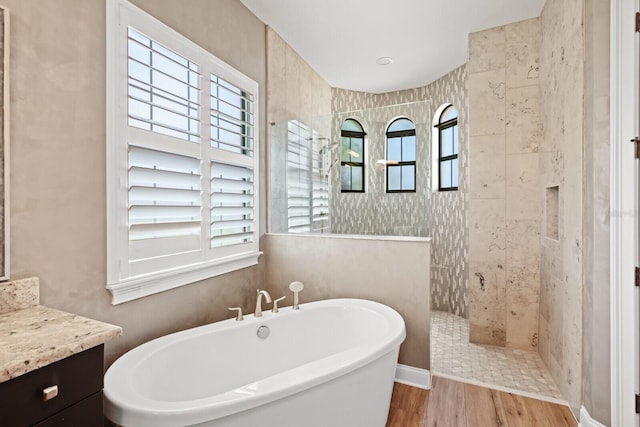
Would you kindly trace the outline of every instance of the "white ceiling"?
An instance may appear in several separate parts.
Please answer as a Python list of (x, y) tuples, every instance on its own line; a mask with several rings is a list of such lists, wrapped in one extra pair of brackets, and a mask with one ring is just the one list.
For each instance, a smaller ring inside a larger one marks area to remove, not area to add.
[[(258, 18), (271, 27), (291, 46), (333, 87), (376, 93), (380, 93), (423, 86), (433, 81), (466, 62), (468, 33), (539, 16), (545, 0), (241, 0)], [(376, 58), (393, 57), (393, 64), (386, 66), (376, 65)]]

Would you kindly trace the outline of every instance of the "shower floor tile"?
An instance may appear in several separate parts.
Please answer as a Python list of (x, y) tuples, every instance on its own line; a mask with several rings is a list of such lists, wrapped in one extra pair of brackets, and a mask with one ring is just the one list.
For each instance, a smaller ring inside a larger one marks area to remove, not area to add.
[(527, 396), (558, 403), (566, 403), (538, 353), (492, 346), (469, 343), (468, 321), (456, 315), (440, 311), (432, 311), (431, 318), (431, 374), (445, 377)]

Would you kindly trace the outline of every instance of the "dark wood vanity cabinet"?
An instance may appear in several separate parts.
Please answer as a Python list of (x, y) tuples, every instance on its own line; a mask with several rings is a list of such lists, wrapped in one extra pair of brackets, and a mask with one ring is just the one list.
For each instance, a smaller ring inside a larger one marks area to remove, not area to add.
[(14, 427), (32, 426), (43, 427), (96, 427), (103, 426), (103, 397), (102, 399), (104, 346), (99, 345), (0, 384), (0, 425)]

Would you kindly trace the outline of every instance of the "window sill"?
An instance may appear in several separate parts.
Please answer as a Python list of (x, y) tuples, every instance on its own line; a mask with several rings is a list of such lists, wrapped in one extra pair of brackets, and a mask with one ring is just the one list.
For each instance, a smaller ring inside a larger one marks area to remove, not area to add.
[(123, 280), (113, 284), (108, 284), (107, 289), (112, 293), (112, 304), (116, 305), (150, 295), (172, 289), (209, 278), (256, 265), (258, 264), (258, 258), (263, 252), (255, 251), (195, 265), (188, 266), (151, 275), (139, 276)]

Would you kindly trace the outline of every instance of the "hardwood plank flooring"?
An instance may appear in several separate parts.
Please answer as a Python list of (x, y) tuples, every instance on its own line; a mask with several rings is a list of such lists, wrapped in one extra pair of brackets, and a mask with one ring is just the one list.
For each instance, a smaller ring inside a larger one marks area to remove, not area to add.
[(425, 426), (452, 427), (463, 426), (467, 424), (466, 422), (465, 391), (463, 383), (449, 380), (441, 381), (435, 381), (430, 392), (429, 404), (426, 411)]
[(429, 400), (430, 390), (427, 390), (395, 383), (391, 402), (389, 416), (387, 424), (388, 427), (409, 426), (422, 426), (423, 420), (425, 419), (428, 400)]
[(537, 427), (577, 427), (577, 422), (568, 407), (561, 405), (442, 378), (433, 376), (431, 391), (396, 383), (394, 387), (387, 427)]

